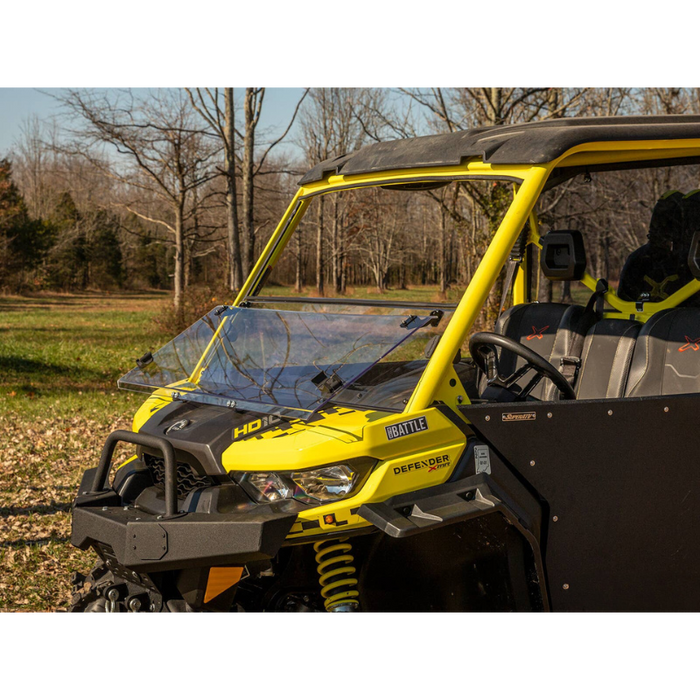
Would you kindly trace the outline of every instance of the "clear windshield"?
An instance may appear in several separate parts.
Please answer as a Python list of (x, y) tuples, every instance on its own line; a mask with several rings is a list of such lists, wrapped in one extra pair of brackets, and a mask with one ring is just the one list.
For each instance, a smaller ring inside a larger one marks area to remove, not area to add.
[(335, 314), (248, 308), (232, 308), (219, 313), (211, 312), (156, 352), (119, 380), (120, 388), (144, 391), (164, 387), (173, 388), (183, 399), (225, 405), (230, 407), (302, 418), (309, 417), (345, 387), (349, 386), (416, 331), (435, 321), (435, 317), (408, 315)]

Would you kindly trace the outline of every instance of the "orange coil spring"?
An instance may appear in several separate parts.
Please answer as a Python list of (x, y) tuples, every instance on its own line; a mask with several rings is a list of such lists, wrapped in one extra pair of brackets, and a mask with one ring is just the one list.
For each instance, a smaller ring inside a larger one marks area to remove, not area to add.
[(358, 580), (355, 576), (357, 569), (353, 566), (354, 558), (351, 552), (352, 546), (346, 538), (339, 540), (327, 540), (316, 542), (314, 548), (322, 595), (325, 600), (325, 607), (328, 612), (340, 606), (346, 606), (359, 607), (359, 591), (354, 589), (358, 585)]

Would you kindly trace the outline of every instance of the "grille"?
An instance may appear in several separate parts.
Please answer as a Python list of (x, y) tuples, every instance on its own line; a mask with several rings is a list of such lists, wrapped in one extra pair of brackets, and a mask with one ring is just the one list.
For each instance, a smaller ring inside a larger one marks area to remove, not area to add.
[[(211, 486), (213, 483), (210, 477), (198, 474), (192, 466), (183, 462), (177, 462), (177, 491), (178, 499), (183, 500), (192, 490)], [(165, 464), (164, 459), (147, 454), (143, 454), (144, 461), (151, 473), (155, 487), (164, 488), (165, 476)]]

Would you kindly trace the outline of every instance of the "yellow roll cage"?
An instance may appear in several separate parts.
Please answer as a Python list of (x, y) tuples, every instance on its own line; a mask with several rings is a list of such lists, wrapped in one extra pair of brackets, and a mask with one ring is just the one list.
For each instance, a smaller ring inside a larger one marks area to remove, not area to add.
[[(427, 409), (437, 399), (453, 405), (469, 401), (459, 390), (448, 388), (450, 378), (455, 376), (452, 361), (466, 339), (525, 224), (530, 223), (529, 245), (541, 247), (536, 209), (536, 204), (553, 170), (559, 168), (614, 165), (662, 161), (666, 166), (678, 159), (700, 158), (700, 139), (669, 139), (592, 142), (575, 146), (551, 162), (533, 165), (499, 165), (483, 162), (482, 158), (472, 158), (460, 165), (389, 170), (361, 175), (331, 174), (324, 179), (300, 187), (234, 302), (237, 306), (247, 297), (257, 294), (268, 270), (274, 267), (313, 198), (339, 190), (415, 182), (470, 179), (507, 180), (516, 182), (513, 199), (459, 303), (434, 353), (430, 359), (403, 412), (410, 413)], [(616, 311), (609, 315), (627, 318), (631, 315), (643, 321), (659, 310), (674, 307), (700, 290), (700, 281), (694, 280), (661, 302), (639, 304), (621, 300), (612, 289), (604, 297), (607, 304)], [(527, 261), (525, 256), (518, 269), (513, 288), (513, 304), (526, 302)], [(582, 279), (583, 284), (594, 292), (598, 281), (587, 272)]]

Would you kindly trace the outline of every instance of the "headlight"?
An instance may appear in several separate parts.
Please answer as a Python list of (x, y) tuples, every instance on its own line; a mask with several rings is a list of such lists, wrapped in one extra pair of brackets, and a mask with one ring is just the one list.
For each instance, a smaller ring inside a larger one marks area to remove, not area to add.
[(323, 502), (338, 500), (346, 497), (352, 490), (358, 480), (358, 474), (351, 469), (346, 463), (304, 472), (293, 472), (290, 477), (297, 487), (294, 497), (309, 503), (312, 499)]
[(248, 494), (258, 502), (269, 502), (291, 498), (293, 494), (294, 489), (278, 474), (270, 472), (249, 472), (243, 474), (240, 482)]
[(376, 461), (368, 458), (359, 458), (342, 463), (325, 466), (309, 470), (283, 473), (279, 472), (231, 472), (234, 478), (256, 502), (270, 502), (293, 498), (304, 503), (315, 505), (340, 500), (349, 496), (361, 487)]

